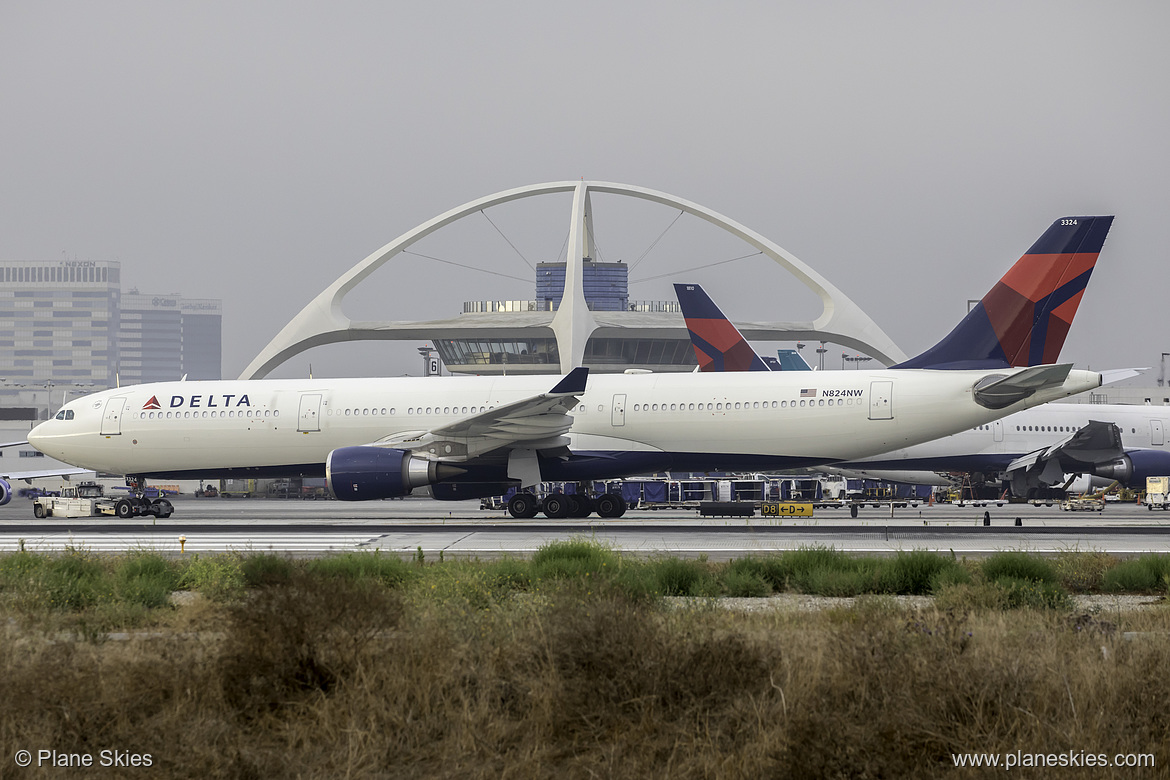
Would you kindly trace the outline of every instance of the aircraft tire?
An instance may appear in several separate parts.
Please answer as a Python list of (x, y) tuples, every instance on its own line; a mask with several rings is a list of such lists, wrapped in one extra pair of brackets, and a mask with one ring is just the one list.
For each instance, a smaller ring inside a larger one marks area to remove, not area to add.
[(116, 516), (122, 519), (132, 518), (134, 514), (134, 507), (129, 499), (120, 499), (115, 506), (115, 512)]
[(553, 519), (560, 519), (568, 516), (571, 508), (571, 506), (566, 496), (559, 494), (554, 494), (545, 498), (542, 506), (542, 510), (546, 517)]
[(514, 518), (519, 519), (532, 519), (538, 512), (538, 503), (535, 496), (530, 493), (517, 493), (509, 500), (508, 507), (509, 514)]
[(570, 516), (574, 518), (586, 518), (595, 511), (595, 505), (593, 500), (587, 496), (583, 495), (573, 495), (568, 497), (570, 498)]
[(621, 516), (624, 512), (625, 508), (619, 495), (612, 493), (605, 493), (597, 498), (595, 502), (596, 511), (599, 516), (605, 518), (616, 518)]
[(164, 499), (158, 499), (151, 503), (151, 511), (159, 518), (168, 518), (173, 512), (173, 505), (168, 501)]
[(856, 518), (858, 515), (858, 505), (855, 504), (850, 507), (850, 514), (852, 518)]

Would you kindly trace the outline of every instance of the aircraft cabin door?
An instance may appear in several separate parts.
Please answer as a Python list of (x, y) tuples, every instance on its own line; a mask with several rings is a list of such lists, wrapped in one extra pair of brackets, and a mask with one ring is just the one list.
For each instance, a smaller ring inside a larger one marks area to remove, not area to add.
[(320, 393), (302, 394), (300, 401), (298, 432), (313, 432), (320, 431), (319, 417), (322, 397)]
[(619, 427), (624, 426), (625, 418), (626, 394), (615, 394), (613, 398), (613, 404), (611, 420), (613, 427)]
[(103, 435), (121, 435), (120, 423), (126, 402), (125, 397), (110, 398), (106, 403), (100, 433)]
[(996, 442), (1003, 442), (1003, 425), (1002, 420), (997, 420), (993, 422), (993, 440)]
[(892, 398), (892, 381), (881, 380), (883, 381), (872, 381), (870, 389), (870, 402), (869, 419), (876, 420), (893, 419)]
[(1160, 446), (1164, 445), (1165, 441), (1163, 426), (1161, 420), (1150, 420), (1151, 441), (1151, 445), (1156, 446)]

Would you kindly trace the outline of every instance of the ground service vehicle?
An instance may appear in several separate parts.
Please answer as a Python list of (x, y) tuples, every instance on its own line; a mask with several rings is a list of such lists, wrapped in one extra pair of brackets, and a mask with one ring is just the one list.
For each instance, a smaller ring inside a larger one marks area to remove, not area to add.
[(1102, 498), (1091, 496), (1081, 496), (1079, 497), (1069, 497), (1061, 503), (1061, 507), (1062, 511), (1103, 511), (1106, 501)]
[(1148, 477), (1147, 479), (1145, 504), (1146, 503), (1148, 509), (1152, 511), (1156, 507), (1165, 511), (1170, 503), (1170, 477), (1166, 476), (1159, 477)]
[(151, 515), (163, 518), (169, 517), (173, 511), (173, 505), (164, 498), (149, 500), (131, 495), (120, 497), (105, 496), (103, 485), (93, 482), (84, 482), (76, 486), (63, 488), (58, 496), (42, 496), (33, 500), (33, 513), (36, 518), (54, 517), (88, 517), (100, 515), (113, 515), (123, 519), (143, 515)]

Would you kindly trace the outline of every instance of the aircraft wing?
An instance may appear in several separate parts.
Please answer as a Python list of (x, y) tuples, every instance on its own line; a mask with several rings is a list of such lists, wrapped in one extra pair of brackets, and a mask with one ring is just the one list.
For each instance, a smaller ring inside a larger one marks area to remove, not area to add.
[[(23, 480), (30, 483), (33, 479), (82, 474), (92, 474), (93, 470), (81, 469), (63, 464), (61, 468), (50, 469), (19, 471), (6, 471), (0, 470), (0, 479), (11, 481)], [(0, 449), (17, 446), (28, 445), (28, 440), (21, 441), (0, 443)]]
[(1016, 480), (1025, 479), (1029, 482), (1036, 480), (1051, 485), (1059, 482), (1064, 474), (1091, 471), (1093, 464), (1111, 461), (1124, 454), (1120, 429), (1113, 423), (1090, 420), (1088, 424), (1051, 445), (1031, 452), (1011, 462), (1006, 469), (1010, 479)]
[(398, 435), (377, 441), (373, 445), (411, 450), (434, 460), (449, 462), (464, 462), (498, 450), (526, 450), (530, 452), (566, 449), (568, 444), (567, 433), (572, 425), (572, 417), (567, 413), (576, 406), (579, 396), (585, 392), (588, 368), (580, 367), (567, 374), (548, 392), (498, 406), (431, 430)]
[(93, 470), (82, 469), (70, 467), (55, 469), (48, 469), (36, 471), (24, 471), (0, 472), (0, 478), (10, 481), (22, 480), (29, 482), (34, 479), (58, 477), (65, 477), (83, 474), (94, 474)]
[(915, 471), (875, 470), (871, 469), (845, 468), (829, 466), (815, 468), (809, 471), (834, 474), (847, 479), (861, 479), (913, 485), (954, 486), (957, 481), (937, 472), (919, 470)]

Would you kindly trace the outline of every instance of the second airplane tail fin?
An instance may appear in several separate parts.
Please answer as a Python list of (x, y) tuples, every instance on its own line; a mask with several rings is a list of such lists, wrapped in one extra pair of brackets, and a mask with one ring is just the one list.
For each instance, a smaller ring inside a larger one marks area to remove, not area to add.
[(950, 333), (930, 349), (892, 368), (979, 369), (1034, 366), (1056, 362), (1113, 219), (1112, 215), (1058, 218), (1050, 227)]
[(734, 326), (699, 285), (673, 284), (688, 330), (700, 369), (704, 372), (727, 371), (766, 371), (770, 370)]

